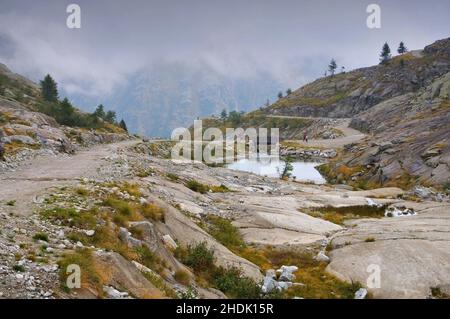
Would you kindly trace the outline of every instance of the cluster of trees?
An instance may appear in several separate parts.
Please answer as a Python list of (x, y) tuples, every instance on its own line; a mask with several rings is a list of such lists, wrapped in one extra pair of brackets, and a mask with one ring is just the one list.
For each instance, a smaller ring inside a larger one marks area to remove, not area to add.
[[(387, 42), (383, 45), (382, 50), (380, 56), (380, 63), (383, 64), (387, 62), (391, 59), (391, 50)], [(328, 66), (328, 70), (325, 72), (325, 76), (327, 76), (329, 71), (329, 73), (333, 77), (338, 67), (338, 66), (335, 59), (333, 57), (330, 62)], [(408, 51), (403, 41), (399, 44), (397, 51), (400, 55), (401, 55), (407, 52), (409, 52)], [(345, 72), (345, 68), (343, 65), (341, 68), (341, 72)]]
[[(391, 55), (391, 51), (390, 47), (387, 42), (383, 45), (382, 50), (380, 56), (380, 63), (383, 64), (384, 64), (390, 60), (392, 56)], [(407, 52), (409, 52), (408, 51), (403, 41), (401, 42), (400, 42), (397, 52), (401, 55)]]
[[(288, 95), (292, 94), (292, 89), (288, 88), (286, 91), (286, 96), (290, 96)], [(278, 98), (280, 99), (283, 98), (283, 93), (281, 90), (278, 94)]]
[[(332, 77), (333, 76), (335, 75), (337, 68), (338, 70), (338, 65), (335, 59), (333, 58), (332, 58), (328, 66), (328, 69), (326, 70), (324, 75), (327, 76), (329, 71)], [(341, 66), (341, 73), (344, 73), (345, 71), (345, 67), (343, 66)]]
[(57, 84), (55, 80), (48, 74), (40, 83), (41, 89), (42, 102), (39, 106), (39, 111), (55, 118), (57, 122), (63, 125), (72, 126), (92, 128), (99, 128), (103, 126), (105, 122), (118, 126), (127, 131), (127, 126), (123, 119), (117, 123), (116, 114), (114, 111), (105, 111), (104, 105), (100, 104), (92, 114), (84, 114), (78, 111), (70, 102), (67, 98), (60, 100), (59, 98)]
[(226, 109), (223, 109), (220, 115), (220, 117), (223, 122), (224, 123), (228, 121), (232, 123), (234, 125), (238, 125), (241, 123), (242, 119), (242, 116), (246, 113), (242, 111), (238, 112), (239, 111), (232, 111), (228, 113), (227, 113)]

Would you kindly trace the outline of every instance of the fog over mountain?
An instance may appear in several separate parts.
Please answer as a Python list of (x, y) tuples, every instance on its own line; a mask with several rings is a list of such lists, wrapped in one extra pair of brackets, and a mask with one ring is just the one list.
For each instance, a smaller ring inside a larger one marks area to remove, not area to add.
[(176, 125), (189, 125), (193, 118), (219, 112), (221, 108), (244, 110), (257, 108), (269, 98), (273, 100), (279, 90), (294, 89), (307, 82), (323, 75), (329, 61), (333, 57), (348, 70), (377, 63), (380, 47), (387, 40), (394, 50), (401, 40), (410, 48), (421, 48), (436, 39), (447, 37), (449, 5), (448, 1), (408, 1), (407, 5), (402, 1), (377, 1), (382, 10), (382, 28), (373, 30), (366, 27), (367, 6), (371, 1), (347, 0), (339, 1), (249, 0), (210, 1), (194, 0), (186, 1), (138, 0), (127, 2), (117, 0), (75, 1), (81, 6), (82, 29), (68, 29), (66, 7), (74, 1), (50, 1), (0, 0), (0, 62), (36, 81), (49, 73), (59, 82), (61, 96), (67, 96), (85, 110), (92, 111), (99, 102), (114, 109), (130, 123), (130, 129), (152, 135), (165, 135)]

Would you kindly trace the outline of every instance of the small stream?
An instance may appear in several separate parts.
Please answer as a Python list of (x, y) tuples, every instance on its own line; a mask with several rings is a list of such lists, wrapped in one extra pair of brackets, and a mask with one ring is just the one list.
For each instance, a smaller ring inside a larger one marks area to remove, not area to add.
[[(268, 177), (280, 177), (280, 172), (284, 167), (284, 162), (277, 158), (273, 157), (262, 157), (257, 159), (240, 159), (233, 163), (227, 165), (227, 168), (234, 170), (249, 172)], [(326, 181), (316, 168), (316, 167), (322, 163), (299, 161), (291, 162), (293, 167), (292, 176), (295, 177), (297, 181), (310, 182), (317, 184), (324, 184)]]

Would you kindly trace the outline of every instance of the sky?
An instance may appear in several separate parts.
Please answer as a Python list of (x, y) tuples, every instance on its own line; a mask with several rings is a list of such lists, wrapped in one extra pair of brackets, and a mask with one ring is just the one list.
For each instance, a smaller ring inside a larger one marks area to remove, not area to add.
[[(347, 0), (335, 1), (311, 0), (127, 0), (43, 0), (35, 1), (13, 0), (0, 0), (0, 61), (16, 72), (37, 80), (48, 73), (52, 74), (68, 94), (92, 96), (109, 96), (136, 72), (156, 63), (171, 61), (195, 66), (206, 64), (218, 72), (232, 78), (250, 78), (259, 72), (268, 72), (288, 87), (296, 88), (305, 83), (323, 75), (329, 60), (335, 58), (339, 66), (344, 66), (347, 70), (376, 64), (381, 47), (386, 40), (394, 51), (402, 40), (409, 49), (419, 49), (439, 39), (450, 37), (450, 0), (409, 1), (399, 0)], [(81, 29), (69, 29), (66, 25), (66, 7), (71, 3), (77, 3), (81, 9)], [(367, 15), (366, 8), (371, 3), (377, 3), (381, 9), (381, 29), (369, 29), (366, 24)]]

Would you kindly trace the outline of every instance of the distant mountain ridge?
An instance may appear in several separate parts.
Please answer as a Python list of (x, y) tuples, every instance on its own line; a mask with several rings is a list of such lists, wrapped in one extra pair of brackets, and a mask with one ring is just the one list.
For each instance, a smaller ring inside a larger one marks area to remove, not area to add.
[[(176, 127), (189, 127), (199, 117), (218, 115), (224, 109), (242, 111), (249, 111), (266, 104), (267, 99), (275, 96), (277, 92), (283, 89), (283, 85), (271, 75), (267, 73), (257, 73), (248, 77), (233, 77), (224, 75), (206, 65), (194, 66), (178, 63), (167, 63), (156, 65), (131, 76), (126, 84), (101, 103), (110, 108), (116, 110), (125, 120), (131, 131), (135, 131), (142, 135), (168, 137)], [(74, 100), (80, 105), (96, 104), (89, 99), (79, 96), (73, 96)]]

